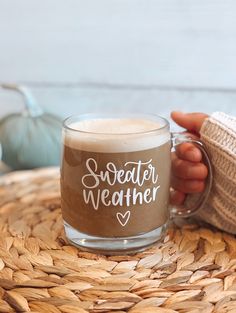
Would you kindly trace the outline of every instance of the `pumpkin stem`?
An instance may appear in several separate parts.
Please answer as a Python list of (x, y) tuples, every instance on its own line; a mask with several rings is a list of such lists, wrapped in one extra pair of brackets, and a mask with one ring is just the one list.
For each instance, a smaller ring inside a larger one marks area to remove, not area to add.
[(32, 117), (36, 117), (41, 115), (43, 114), (43, 110), (42, 109), (36, 102), (32, 94), (29, 90), (29, 89), (23, 86), (18, 85), (14, 84), (1, 84), (1, 87), (7, 89), (14, 90), (18, 92), (22, 95), (23, 95), (25, 102), (25, 111), (26, 115), (28, 115)]

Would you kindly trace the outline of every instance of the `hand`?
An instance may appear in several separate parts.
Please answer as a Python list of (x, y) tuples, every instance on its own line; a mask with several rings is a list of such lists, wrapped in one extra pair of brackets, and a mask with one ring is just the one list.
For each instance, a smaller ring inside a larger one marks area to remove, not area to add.
[[(187, 193), (195, 193), (202, 192), (205, 187), (205, 180), (207, 176), (208, 172), (207, 167), (201, 162), (202, 158), (202, 153), (194, 144), (190, 143), (183, 143), (176, 148), (176, 152), (172, 154), (172, 172), (171, 185), (174, 191), (171, 195), (171, 203), (177, 205), (183, 203), (183, 202)], [(199, 138), (199, 133), (202, 125), (204, 121), (209, 115), (202, 113), (191, 113), (171, 112), (171, 118), (180, 126), (187, 129), (190, 133), (192, 137)]]

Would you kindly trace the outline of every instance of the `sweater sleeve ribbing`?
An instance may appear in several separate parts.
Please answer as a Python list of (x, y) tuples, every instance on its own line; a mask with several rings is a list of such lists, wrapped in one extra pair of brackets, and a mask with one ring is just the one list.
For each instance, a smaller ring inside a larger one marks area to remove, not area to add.
[(217, 227), (228, 232), (236, 234), (236, 118), (232, 117), (220, 112), (215, 112), (213, 115), (206, 119), (200, 131), (201, 139), (205, 144), (210, 155), (213, 167), (213, 186), (208, 200), (205, 206), (198, 214), (199, 217), (205, 221), (212, 224)]

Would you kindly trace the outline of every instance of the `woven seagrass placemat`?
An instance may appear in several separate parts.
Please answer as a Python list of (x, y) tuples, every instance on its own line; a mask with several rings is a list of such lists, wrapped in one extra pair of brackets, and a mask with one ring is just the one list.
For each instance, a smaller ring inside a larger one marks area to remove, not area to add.
[(186, 225), (181, 228), (174, 227), (170, 229), (164, 241), (144, 252), (129, 256), (106, 256), (83, 252), (68, 243), (64, 234), (60, 209), (59, 176), (58, 169), (51, 168), (39, 170), (12, 173), (0, 178), (0, 312), (32, 312), (55, 313), (115, 312), (119, 313), (128, 312), (133, 313), (180, 312), (185, 313), (236, 312), (236, 240), (233, 236), (214, 230), (193, 225)]

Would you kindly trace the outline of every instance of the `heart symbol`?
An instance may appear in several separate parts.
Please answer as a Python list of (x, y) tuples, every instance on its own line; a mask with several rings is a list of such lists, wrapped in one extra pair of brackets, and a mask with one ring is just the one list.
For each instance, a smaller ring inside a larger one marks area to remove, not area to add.
[(119, 212), (117, 212), (116, 216), (120, 224), (124, 227), (127, 223), (129, 221), (130, 215), (130, 211), (127, 211), (123, 214)]

